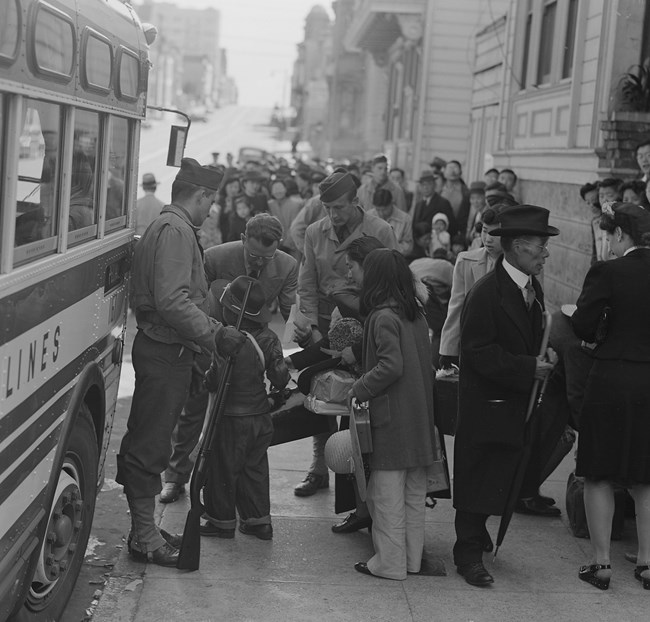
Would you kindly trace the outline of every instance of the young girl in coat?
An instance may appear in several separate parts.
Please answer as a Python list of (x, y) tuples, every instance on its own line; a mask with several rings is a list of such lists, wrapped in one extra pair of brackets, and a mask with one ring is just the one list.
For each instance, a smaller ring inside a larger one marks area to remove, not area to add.
[(367, 494), (367, 502), (373, 522), (372, 536), (375, 554), (369, 561), (355, 563), (355, 570), (365, 574), (404, 581), (408, 573), (419, 573), (424, 545), (425, 498), (427, 483), (427, 467), (441, 458), (435, 440), (432, 385), (433, 376), (427, 323), (417, 303), (413, 277), (405, 259), (398, 251), (379, 249), (369, 254), (363, 263), (364, 277), (361, 292), (361, 313), (368, 316), (364, 325), (363, 364), (364, 373), (352, 388), (352, 395), (360, 401), (369, 401), (373, 450), (370, 459), (371, 472)]

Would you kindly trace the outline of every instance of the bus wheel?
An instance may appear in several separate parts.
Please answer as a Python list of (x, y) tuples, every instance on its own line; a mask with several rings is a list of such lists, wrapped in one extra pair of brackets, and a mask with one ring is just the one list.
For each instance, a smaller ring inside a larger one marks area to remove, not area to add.
[(98, 461), (98, 448), (95, 430), (88, 407), (83, 402), (71, 434), (60, 471), (56, 489), (49, 515), (49, 519), (44, 541), (26, 599), (16, 619), (21, 622), (59, 620), (72, 593), (84, 557), (92, 523), (95, 504)]

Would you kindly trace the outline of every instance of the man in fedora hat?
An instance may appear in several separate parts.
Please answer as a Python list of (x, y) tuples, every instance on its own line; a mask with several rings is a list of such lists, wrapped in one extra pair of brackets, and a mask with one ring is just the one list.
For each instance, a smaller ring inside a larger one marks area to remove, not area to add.
[(132, 525), (128, 540), (128, 551), (134, 559), (165, 566), (176, 566), (181, 538), (158, 529), (154, 520), (155, 497), (161, 490), (160, 475), (167, 467), (172, 431), (189, 393), (194, 359), (203, 352), (212, 353), (218, 348), (223, 355), (235, 353), (246, 339), (242, 334), (211, 319), (208, 314), (207, 286), (202, 254), (197, 237), (199, 227), (206, 218), (222, 179), (222, 173), (190, 158), (184, 158), (172, 186), (172, 204), (164, 207), (161, 214), (147, 229), (134, 251), (134, 306), (138, 330), (133, 346), (132, 359), (135, 371), (135, 387), (127, 427), (117, 458), (117, 482), (123, 485), (131, 513)]
[(158, 183), (153, 173), (144, 173), (142, 179), (142, 188), (146, 195), (137, 200), (135, 211), (135, 235), (142, 236), (147, 228), (156, 217), (159, 216), (165, 204), (155, 196)]
[[(539, 357), (543, 331), (544, 300), (541, 285), (537, 279), (549, 254), (547, 247), (548, 237), (560, 234), (556, 228), (548, 225), (549, 210), (531, 205), (519, 205), (500, 212), (498, 227), (490, 231), (491, 236), (500, 236), (504, 255), (497, 259), (495, 268), (474, 285), (467, 296), (460, 320), (460, 364), (458, 421), (455, 439), (454, 492), (456, 540), (453, 557), (458, 570), (472, 586), (488, 586), (494, 580), (482, 564), (482, 553), (492, 548), (486, 527), (488, 515), (501, 515), (504, 511), (510, 486), (517, 470), (524, 445), (525, 417), (534, 379), (544, 379), (554, 366)], [(533, 449), (529, 468), (524, 477), (521, 496), (532, 499), (530, 505), (539, 510), (544, 501), (536, 498), (540, 472)], [(559, 514), (558, 510), (546, 505), (548, 512), (534, 512), (547, 516)]]
[(430, 173), (426, 172), (420, 177), (419, 182), (420, 191), (422, 198), (418, 201), (413, 210), (412, 219), (413, 228), (418, 222), (424, 222), (431, 224), (433, 216), (438, 213), (442, 213), (446, 215), (449, 221), (448, 231), (451, 237), (455, 236), (458, 231), (458, 226), (451, 205), (449, 201), (436, 192), (436, 178), (441, 176), (441, 172)]
[[(269, 541), (273, 537), (270, 510), (269, 475), (267, 451), (273, 437), (273, 426), (264, 378), (265, 374), (273, 387), (282, 391), (290, 379), (279, 338), (267, 325), (271, 318), (264, 290), (260, 282), (248, 276), (239, 276), (231, 282), (221, 280), (214, 283), (212, 287), (226, 325), (233, 326), (241, 312), (246, 290), (251, 286), (240, 328), (246, 333), (248, 340), (236, 355), (223, 415), (219, 422), (207, 469), (204, 491), (205, 517), (208, 521), (200, 528), (203, 536), (234, 538), (237, 512), (239, 516), (239, 532)], [(210, 390), (217, 391), (219, 384), (219, 373), (225, 366), (225, 358), (216, 353), (213, 357), (213, 365), (205, 378)]]
[[(331, 294), (344, 288), (347, 284), (346, 250), (352, 241), (365, 235), (375, 237), (388, 248), (399, 250), (398, 244), (391, 226), (386, 222), (365, 212), (360, 206), (357, 196), (359, 180), (345, 169), (341, 168), (336, 170), (319, 184), (320, 200), (325, 208), (326, 216), (311, 224), (306, 230), (304, 248), (304, 262), (299, 273), (298, 288), (301, 311), (309, 318), (311, 326), (302, 331), (296, 330), (297, 341), (302, 344), (311, 337), (315, 342), (328, 332), (332, 312), (335, 306)], [(314, 436), (313, 459), (307, 477), (293, 490), (297, 496), (310, 496), (319, 489), (328, 487), (329, 477), (324, 458), (324, 447), (329, 434)]]
[(268, 200), (264, 193), (260, 191), (264, 178), (262, 174), (255, 170), (250, 170), (245, 172), (241, 178), (241, 182), (243, 193), (248, 197), (252, 207), (252, 215), (264, 212), (269, 212)]

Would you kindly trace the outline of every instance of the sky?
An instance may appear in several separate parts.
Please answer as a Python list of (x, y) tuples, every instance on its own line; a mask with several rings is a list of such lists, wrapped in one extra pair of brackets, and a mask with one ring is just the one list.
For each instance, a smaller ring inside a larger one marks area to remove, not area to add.
[(304, 39), (304, 21), (312, 7), (318, 4), (326, 8), (332, 17), (331, 0), (320, 2), (316, 0), (164, 0), (180, 7), (195, 8), (217, 8), (221, 13), (221, 45), (228, 52), (228, 74), (235, 78), (239, 91), (239, 103), (243, 105), (272, 106), (276, 103), (282, 106), (289, 105), (291, 76), (296, 55), (296, 44)]

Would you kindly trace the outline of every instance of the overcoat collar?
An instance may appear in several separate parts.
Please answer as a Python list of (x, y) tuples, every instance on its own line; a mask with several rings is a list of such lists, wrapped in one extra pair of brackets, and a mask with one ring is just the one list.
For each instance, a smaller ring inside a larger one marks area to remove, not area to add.
[(543, 291), (537, 279), (533, 275), (532, 282), (536, 295), (536, 300), (531, 310), (528, 310), (520, 289), (503, 268), (503, 254), (497, 261), (495, 268), (496, 285), (500, 303), (505, 313), (515, 325), (526, 342), (529, 352), (536, 357), (542, 330), (542, 322), (544, 307)]

